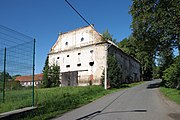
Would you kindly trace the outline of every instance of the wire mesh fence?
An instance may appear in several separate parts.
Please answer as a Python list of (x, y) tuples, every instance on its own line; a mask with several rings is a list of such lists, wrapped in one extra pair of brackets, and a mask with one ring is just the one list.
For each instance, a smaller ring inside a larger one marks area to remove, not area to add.
[[(33, 82), (34, 70), (34, 57), (35, 41), (34, 39), (30, 37), (16, 31), (8, 28), (4, 26), (0, 25), (0, 104), (1, 108), (0, 109), (0, 113), (5, 111), (3, 109), (3, 104), (8, 104), (8, 102), (15, 100), (14, 96), (15, 98), (16, 96), (16, 100), (26, 100), (26, 99), (27, 98), (20, 95), (22, 95), (21, 93), (23, 92), (17, 92), (17, 90), (24, 90), (25, 83), (28, 82), (32, 83)], [(31, 76), (31, 80), (27, 81), (26, 79), (16, 79), (20, 76), (22, 77), (25, 76)], [(32, 94), (30, 98), (29, 96), (28, 98), (32, 99)], [(31, 104), (30, 100), (27, 100)]]

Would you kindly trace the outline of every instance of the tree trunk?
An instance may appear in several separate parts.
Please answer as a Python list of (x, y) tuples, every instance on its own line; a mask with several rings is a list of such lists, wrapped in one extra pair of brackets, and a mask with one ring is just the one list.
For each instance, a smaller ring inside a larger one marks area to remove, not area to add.
[(176, 87), (177, 90), (180, 90), (180, 81), (178, 81), (178, 83)]

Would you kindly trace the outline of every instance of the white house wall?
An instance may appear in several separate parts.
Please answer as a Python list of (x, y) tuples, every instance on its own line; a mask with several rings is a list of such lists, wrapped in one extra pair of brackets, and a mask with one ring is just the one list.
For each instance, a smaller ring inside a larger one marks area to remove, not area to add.
[[(78, 71), (78, 85), (89, 85), (90, 77), (91, 79), (93, 75), (93, 81), (92, 81), (94, 85), (98, 85), (101, 84), (101, 79), (104, 68), (106, 64), (106, 58), (105, 54), (106, 52), (105, 43), (96, 31), (89, 26), (71, 31), (65, 33), (61, 33), (58, 38), (58, 39), (52, 48), (49, 54), (49, 65), (51, 65), (55, 64), (60, 66), (60, 72), (62, 73), (74, 71)], [(122, 77), (122, 81), (125, 81), (127, 76), (131, 76), (134, 77), (134, 73), (138, 74), (137, 75), (137, 80), (140, 80), (140, 64), (134, 59), (123, 52), (119, 49), (117, 47), (114, 43), (109, 42), (107, 43), (113, 44), (109, 49), (109, 53), (111, 54), (115, 54), (118, 61), (119, 65), (122, 69), (123, 73)], [(89, 62), (94, 62), (94, 65), (92, 66), (89, 65)]]
[[(79, 71), (78, 74), (78, 79), (79, 85), (85, 85), (89, 84), (90, 76), (91, 75), (93, 75), (93, 84), (101, 84), (101, 81), (100, 81), (105, 64), (105, 49), (104, 44), (100, 44), (102, 45), (94, 45), (80, 48), (69, 51), (60, 52), (55, 54), (50, 54), (49, 57), (49, 61), (50, 65), (56, 64), (60, 66), (60, 72), (66, 72), (75, 71)], [(94, 66), (90, 66), (89, 62), (94, 62)]]
[(50, 52), (56, 52), (66, 50), (72, 49), (76, 47), (86, 46), (87, 45), (95, 43), (101, 41), (101, 38), (97, 32), (89, 26), (87, 27), (86, 27), (79, 29), (75, 30), (65, 33), (60, 33), (58, 39), (55, 44), (52, 48)]
[[(21, 85), (26, 87), (31, 86), (33, 85), (33, 82), (31, 81), (24, 81), (26, 82), (22, 81), (24, 82), (21, 81), (20, 83)], [(42, 81), (36, 81), (34, 82), (34, 86), (36, 86), (42, 83), (40, 82)]]

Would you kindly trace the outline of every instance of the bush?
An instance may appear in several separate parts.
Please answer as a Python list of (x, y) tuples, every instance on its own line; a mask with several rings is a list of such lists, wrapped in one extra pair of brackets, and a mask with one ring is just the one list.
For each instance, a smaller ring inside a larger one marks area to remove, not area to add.
[[(110, 87), (113, 88), (119, 88), (121, 86), (122, 72), (121, 68), (119, 66), (115, 56), (113, 55), (108, 55), (108, 59), (107, 64), (108, 64), (107, 73), (107, 80), (109, 84), (110, 82)], [(104, 73), (103, 71), (103, 75), (101, 79), (102, 81), (102, 85), (104, 85)]]
[(179, 55), (176, 59), (174, 64), (170, 65), (170, 67), (166, 69), (163, 73), (163, 82), (166, 87), (174, 88), (179, 89), (180, 87), (180, 58)]

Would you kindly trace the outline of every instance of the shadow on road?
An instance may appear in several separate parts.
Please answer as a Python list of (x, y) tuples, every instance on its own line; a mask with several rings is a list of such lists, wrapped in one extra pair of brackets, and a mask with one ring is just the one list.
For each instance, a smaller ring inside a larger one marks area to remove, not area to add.
[(142, 109), (139, 109), (135, 110), (130, 110), (122, 111), (118, 111), (104, 112), (104, 113), (101, 111), (97, 111), (89, 114), (75, 120), (83, 120), (88, 119), (89, 120), (97, 116), (97, 115), (101, 115), (108, 114), (117, 113), (130, 112), (147, 112), (147, 110)]
[(180, 120), (180, 113), (170, 113), (168, 116), (172, 118), (174, 119), (172, 120)]
[(98, 111), (94, 112), (84, 116), (77, 119), (75, 120), (81, 120), (85, 119), (96, 116), (97, 115), (100, 113), (101, 113), (101, 111)]
[(153, 83), (148, 85), (147, 88), (148, 89), (152, 89), (160, 87), (161, 82), (156, 82), (158, 83)]

